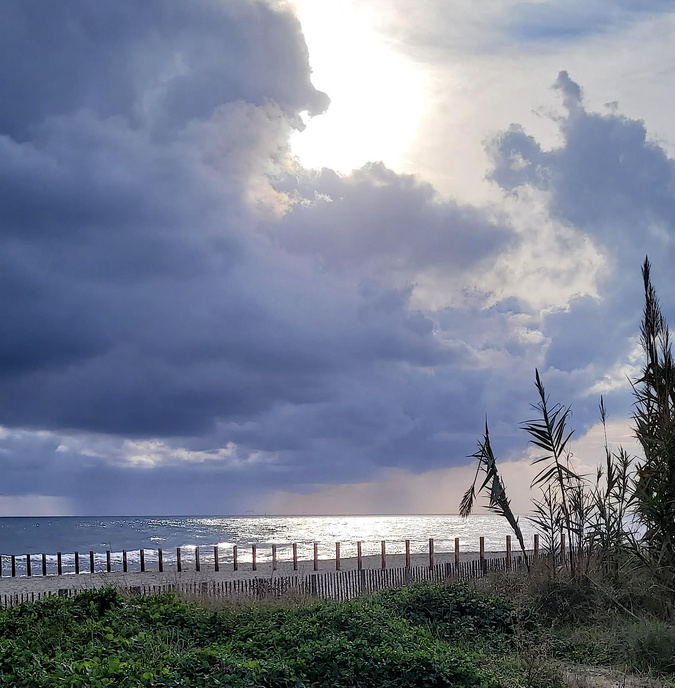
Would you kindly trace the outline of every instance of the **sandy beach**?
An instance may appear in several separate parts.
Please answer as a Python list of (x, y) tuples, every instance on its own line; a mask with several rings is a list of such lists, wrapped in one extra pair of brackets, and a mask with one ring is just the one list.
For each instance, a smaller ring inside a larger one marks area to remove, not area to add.
[[(240, 563), (238, 570), (234, 572), (232, 564), (221, 564), (219, 572), (215, 571), (213, 565), (202, 565), (201, 571), (183, 569), (180, 573), (172, 566), (166, 566), (162, 574), (156, 570), (136, 571), (131, 572), (91, 573), (22, 577), (0, 577), (0, 596), (9, 595), (56, 593), (60, 590), (85, 590), (110, 585), (126, 588), (142, 586), (160, 586), (175, 583), (202, 583), (214, 581), (227, 581), (251, 578), (269, 579), (275, 577), (297, 576), (306, 577), (315, 574), (313, 560), (299, 560), (297, 572), (293, 568), (293, 561), (281, 561), (277, 563), (277, 570), (272, 570), (271, 562), (258, 563), (257, 570), (253, 571), (250, 563)], [(405, 564), (405, 554), (391, 554), (386, 557), (387, 568), (403, 568)], [(381, 569), (381, 555), (363, 556), (363, 569)], [(434, 564), (455, 563), (454, 552), (435, 553)], [(429, 554), (411, 554), (411, 566), (429, 566)], [(341, 558), (340, 568), (344, 571), (357, 569), (358, 561), (356, 557)], [(318, 562), (318, 572), (336, 571), (336, 560), (325, 559)], [(480, 557), (477, 552), (462, 552), (459, 557), (462, 562), (476, 560)], [(506, 552), (492, 552), (484, 554), (487, 559), (504, 557)]]

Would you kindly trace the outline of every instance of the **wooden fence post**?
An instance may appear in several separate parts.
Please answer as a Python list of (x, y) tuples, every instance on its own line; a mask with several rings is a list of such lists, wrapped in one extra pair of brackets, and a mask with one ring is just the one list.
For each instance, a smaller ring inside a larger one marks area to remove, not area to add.
[(16, 577), (16, 566), (15, 555), (11, 555), (11, 573), (12, 577)]
[(456, 536), (454, 543), (454, 555), (455, 565), (456, 569), (459, 569), (460, 561), (460, 539)]
[(274, 544), (272, 544), (272, 570), (275, 571), (277, 570), (277, 546)]
[[(57, 552), (57, 575), (62, 575), (62, 557), (61, 552)], [(13, 556), (12, 559), (12, 568), (13, 570), (12, 575), (14, 575), (14, 565)]]
[(510, 571), (512, 567), (512, 563), (511, 540), (511, 536), (507, 534), (506, 539), (506, 571)]
[(145, 572), (145, 555), (144, 550), (145, 549), (141, 548), (139, 553), (140, 559), (140, 570), (141, 572)]
[(47, 563), (46, 554), (42, 552), (42, 575), (45, 576), (47, 575)]
[(109, 574), (111, 571), (111, 551), (107, 549), (106, 554), (106, 569)]
[(214, 570), (215, 572), (219, 572), (219, 548), (216, 544), (216, 546), (214, 546)]
[(297, 546), (297, 543), (293, 543), (292, 547), (293, 553), (293, 570), (296, 571), (298, 570)]
[(95, 571), (95, 561), (94, 552), (90, 550), (89, 554), (90, 568), (90, 573), (94, 573)]
[(182, 570), (181, 553), (181, 549), (179, 546), (176, 550), (176, 564), (177, 572), (181, 572)]
[(32, 573), (31, 568), (31, 559), (29, 554), (26, 554), (26, 573), (27, 577), (31, 577)]
[(236, 571), (238, 570), (238, 549), (237, 545), (233, 545), (233, 570)]
[(198, 546), (196, 546), (195, 549), (195, 569), (198, 573), (201, 569), (200, 560), (200, 550)]
[(381, 544), (381, 567), (383, 570), (386, 569), (386, 541), (382, 539)]
[(76, 550), (74, 553), (74, 560), (75, 574), (78, 575), (80, 571), (79, 562), (79, 554)]
[(122, 553), (123, 559), (123, 572), (126, 573), (128, 572), (127, 551), (123, 549)]
[(360, 572), (363, 568), (362, 545), (361, 541), (360, 540), (357, 543), (357, 568)]
[(314, 541), (313, 546), (313, 570), (316, 571), (318, 570), (318, 543)]
[(431, 570), (434, 566), (434, 542), (433, 538), (429, 538), (429, 567)]
[(336, 571), (340, 571), (341, 569), (340, 554), (340, 542), (336, 542), (335, 544), (336, 552)]
[(164, 571), (163, 562), (163, 552), (162, 548), (158, 548), (158, 570), (160, 573)]
[(485, 545), (484, 538), (482, 535), (479, 539), (479, 547), (480, 551), (479, 555), (480, 559), (480, 568), (482, 573), (485, 573), (486, 569), (485, 552)]
[(406, 568), (410, 568), (411, 564), (410, 547), (410, 540), (408, 539), (406, 540), (405, 541), (405, 566)]
[(255, 571), (257, 570), (257, 546), (256, 544), (252, 544), (252, 570)]
[(534, 534), (534, 547), (533, 556), (535, 560), (539, 558), (539, 551), (540, 547), (539, 540), (539, 534)]

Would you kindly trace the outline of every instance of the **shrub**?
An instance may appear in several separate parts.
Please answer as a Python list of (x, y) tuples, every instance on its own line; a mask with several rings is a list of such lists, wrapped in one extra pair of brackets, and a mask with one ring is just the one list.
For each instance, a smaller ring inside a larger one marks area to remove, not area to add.
[(382, 591), (373, 597), (374, 602), (387, 608), (416, 626), (427, 628), (437, 637), (455, 641), (466, 640), (493, 643), (509, 637), (514, 633), (515, 614), (511, 606), (504, 601), (493, 599), (481, 594), (467, 585), (433, 585), (426, 582), (400, 589)]
[[(237, 609), (205, 610), (168, 596), (123, 600), (110, 589), (90, 592), (71, 599), (54, 599), (0, 612), (0, 685), (23, 686), (135, 686), (211, 686), (287, 688), (330, 686), (344, 688), (368, 685), (385, 688), (487, 686), (495, 684), (483, 670), (481, 655), (446, 644), (395, 611), (404, 607), (413, 619), (415, 602), (430, 605), (418, 618), (425, 619), (435, 599), (444, 600), (445, 590), (434, 593), (431, 586), (411, 592), (392, 593), (384, 600), (370, 599), (279, 608), (258, 606)], [(486, 626), (499, 624), (496, 617), (489, 622), (489, 604), (481, 611), (480, 602), (461, 595), (454, 601), (484, 620)]]

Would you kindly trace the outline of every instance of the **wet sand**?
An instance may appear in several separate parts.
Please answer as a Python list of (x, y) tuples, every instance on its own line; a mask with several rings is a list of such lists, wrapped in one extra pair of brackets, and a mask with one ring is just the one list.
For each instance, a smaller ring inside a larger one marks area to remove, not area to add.
[[(221, 564), (218, 572), (214, 571), (214, 566), (202, 564), (200, 571), (188, 570), (177, 571), (174, 566), (165, 566), (162, 574), (156, 570), (108, 573), (104, 572), (40, 576), (0, 577), (0, 596), (11, 595), (57, 593), (60, 589), (85, 590), (111, 585), (122, 588), (132, 588), (140, 586), (160, 586), (179, 583), (198, 584), (215, 581), (227, 581), (251, 578), (264, 578), (295, 576), (306, 577), (315, 574), (313, 560), (300, 560), (298, 564), (298, 570), (294, 571), (292, 561), (277, 562), (277, 570), (273, 571), (271, 562), (259, 562), (256, 571), (252, 570), (250, 562), (240, 563), (236, 572), (231, 564)], [(388, 554), (386, 558), (387, 568), (403, 568), (405, 564), (405, 554)], [(363, 556), (363, 569), (381, 569), (381, 555)], [(454, 552), (435, 553), (434, 564), (455, 563)], [(429, 566), (429, 554), (411, 554), (411, 566)], [(323, 559), (318, 561), (318, 573), (336, 571), (336, 561)], [(356, 557), (345, 557), (340, 560), (340, 570), (353, 570), (357, 568), (358, 561)], [(478, 552), (462, 552), (459, 560), (463, 562), (478, 560)], [(505, 552), (485, 553), (486, 559), (505, 557)]]

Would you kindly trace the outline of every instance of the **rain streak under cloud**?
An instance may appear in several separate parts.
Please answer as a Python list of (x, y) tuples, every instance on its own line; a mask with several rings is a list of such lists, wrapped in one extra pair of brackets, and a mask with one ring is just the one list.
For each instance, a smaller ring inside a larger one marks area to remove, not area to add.
[(572, 404), (578, 439), (574, 454), (590, 466), (598, 457), (597, 403), (604, 393), (613, 441), (630, 443), (630, 376), (639, 364), (640, 264), (648, 253), (667, 317), (675, 319), (673, 252), (675, 225), (675, 131), (671, 119), (675, 58), (670, 47), (675, 12), (662, 2), (642, 3), (639, 13), (626, 3), (489, 3), (479, 18), (467, 3), (421, 2), (345, 2), (336, 23), (336, 2), (327, 2), (324, 15), (306, 4), (239, 0), (150, 0), (140, 5), (109, 0), (29, 3), (6, 0), (0, 23), (0, 433), (0, 514), (392, 513), (455, 512), (470, 473), (468, 462), (486, 415), (517, 508), (527, 509), (527, 439), (518, 429), (534, 398), (535, 365), (554, 399)]

